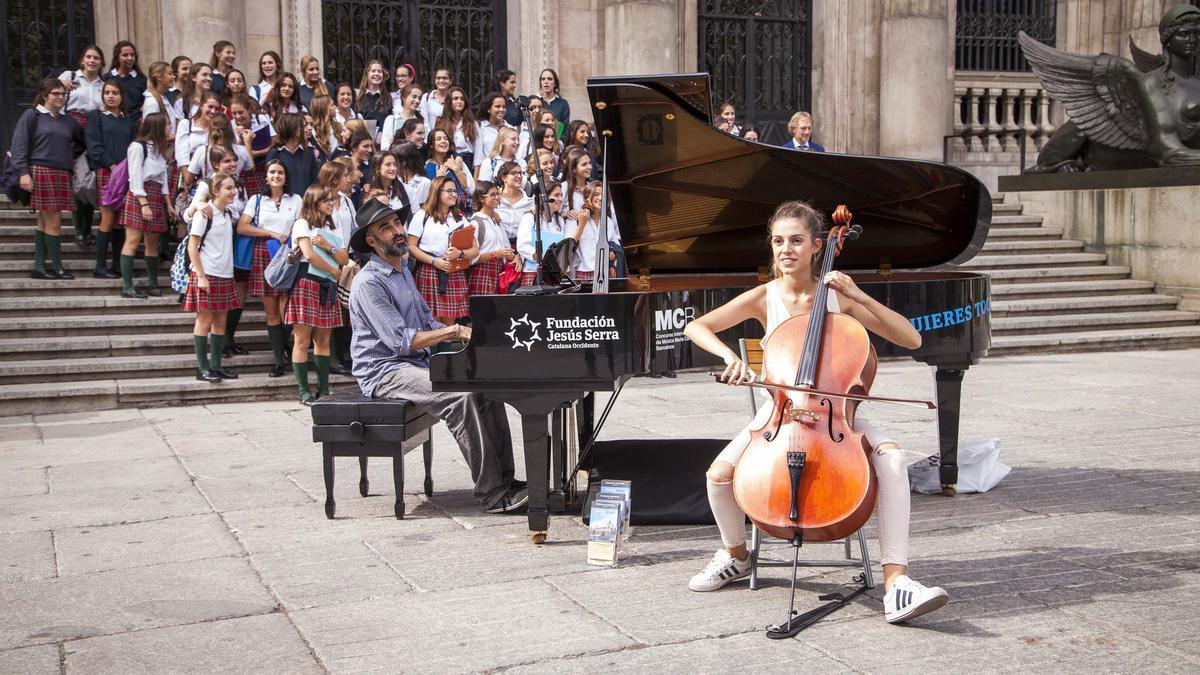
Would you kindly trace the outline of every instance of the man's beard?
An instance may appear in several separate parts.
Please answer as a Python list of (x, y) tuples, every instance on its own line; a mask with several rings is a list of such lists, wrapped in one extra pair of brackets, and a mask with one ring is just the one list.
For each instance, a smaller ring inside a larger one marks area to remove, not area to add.
[(390, 244), (383, 247), (383, 251), (387, 257), (403, 258), (408, 252), (408, 245), (406, 240), (402, 239), (398, 243), (394, 241)]

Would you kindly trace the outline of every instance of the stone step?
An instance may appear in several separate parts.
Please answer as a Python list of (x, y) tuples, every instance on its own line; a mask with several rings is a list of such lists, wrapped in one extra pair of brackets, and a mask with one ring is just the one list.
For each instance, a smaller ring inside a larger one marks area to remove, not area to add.
[[(0, 224), (9, 224), (13, 222), (28, 222), (31, 226), (37, 223), (37, 215), (26, 207), (6, 203), (4, 208), (0, 209)], [(71, 212), (62, 212), (62, 221), (64, 235), (69, 231), (73, 237), (74, 231), (71, 226)], [(99, 223), (99, 212), (97, 211), (95, 218), (95, 222)]]
[[(197, 367), (194, 353), (171, 354), (42, 359), (0, 362), (0, 384), (42, 383), (49, 382), (73, 382), (83, 380), (157, 378), (163, 377), (183, 379), (194, 376)], [(225, 365), (236, 371), (266, 372), (274, 362), (270, 351), (257, 351), (245, 356), (232, 357)]]
[[(296, 384), (290, 373), (281, 378), (269, 378), (263, 373), (240, 369), (239, 378), (215, 384), (199, 381), (191, 377), (166, 377), (131, 379), (110, 379), (64, 383), (20, 384), (0, 384), (0, 416), (22, 415), (47, 412), (75, 412), (127, 407), (153, 407), (276, 400), (296, 400)], [(354, 379), (332, 375), (331, 386), (336, 389), (353, 389)], [(315, 391), (316, 377), (310, 374), (310, 385)]]
[[(6, 317), (0, 319), (0, 339), (23, 338), (48, 338), (62, 335), (81, 336), (103, 336), (125, 334), (139, 334), (146, 335), (154, 333), (177, 334), (189, 334), (194, 323), (194, 314), (183, 312), (174, 306), (167, 306), (156, 312), (129, 313), (125, 314), (73, 313), (58, 312), (42, 316)], [(265, 330), (265, 312), (252, 306), (242, 314), (239, 331), (250, 330)]]
[[(26, 259), (6, 260), (0, 260), (0, 279), (11, 278), (29, 278), (32, 270), (32, 256)], [(63, 258), (64, 268), (79, 278), (90, 278), (95, 265), (94, 257), (90, 256), (86, 258)], [(135, 262), (134, 270), (139, 271), (145, 269), (144, 262), (140, 259)], [(111, 258), (107, 261), (111, 264)]]
[(1065, 298), (1053, 297), (994, 301), (991, 306), (991, 312), (994, 318), (1013, 316), (1047, 316), (1104, 312), (1125, 312), (1156, 311), (1174, 309), (1179, 301), (1178, 296), (1151, 294), (1090, 296)]
[[(121, 279), (98, 279), (88, 275), (78, 275), (73, 280), (41, 280), (29, 278), (0, 278), (0, 298), (10, 298), (28, 296), (42, 296), (54, 294), (59, 291), (75, 295), (119, 295), (122, 285)], [(170, 283), (169, 273), (160, 269), (158, 281), (161, 287)], [(173, 297), (178, 296), (169, 288), (163, 288), (163, 295)], [(145, 286), (145, 277), (136, 280), (136, 286), (140, 288)]]
[(1044, 217), (1040, 215), (1001, 213), (1003, 214), (993, 214), (991, 223), (994, 225), (1017, 225), (1029, 227), (1041, 226)]
[(1077, 267), (1057, 267), (1013, 268), (993, 270), (985, 273), (991, 278), (993, 286), (1002, 284), (1049, 280), (1061, 281), (1070, 280), (1101, 279), (1126, 279), (1131, 272), (1131, 268), (1122, 266), (1110, 265), (1103, 266)]
[(1067, 253), (1082, 252), (1084, 248), (1084, 242), (1077, 240), (1069, 240), (1053, 239), (1047, 240), (1013, 241), (1003, 238), (988, 238), (981, 252), (980, 256), (999, 255), (1018, 255), (1042, 253)]
[(1013, 227), (1011, 228), (1002, 228), (989, 231), (989, 242), (995, 239), (1005, 239), (1003, 240), (1029, 238), (1033, 239), (1056, 238), (1062, 237), (1065, 229), (1056, 227)]
[(1012, 300), (1052, 296), (1062, 298), (1090, 296), (1146, 294), (1152, 293), (1155, 286), (1153, 281), (1130, 279), (1102, 279), (1079, 281), (1058, 281), (1038, 283), (1018, 283), (997, 285), (992, 290), (993, 299)]
[(992, 320), (993, 336), (1027, 335), (1068, 332), (1106, 330), (1130, 328), (1146, 328), (1168, 326), (1194, 326), (1200, 323), (1200, 313), (1171, 310), (1153, 311), (1098, 313), (1085, 313), (1054, 316), (1028, 316), (998, 317)]
[[(35, 246), (31, 236), (28, 241), (14, 242), (10, 240), (6, 240), (0, 243), (0, 260), (15, 261), (27, 261), (32, 267), (32, 261), (34, 256)], [(61, 254), (64, 260), (73, 259), (79, 259), (94, 260), (95, 254), (94, 248), (77, 248), (72, 241), (64, 239), (61, 249)], [(160, 255), (169, 258), (174, 256), (175, 244), (160, 248)]]
[(958, 266), (965, 271), (973, 272), (1009, 268), (1028, 268), (1054, 266), (1058, 267), (1071, 266), (1093, 266), (1105, 263), (1108, 255), (1101, 253), (1078, 252), (1074, 253), (1027, 254), (1013, 255), (980, 255)]
[[(194, 354), (192, 334), (189, 326), (187, 330), (179, 330), (169, 333), (146, 333), (99, 335), (70, 335), (37, 339), (0, 337), (0, 362), (35, 360), (63, 360), (80, 358)], [(252, 354), (258, 352), (269, 353), (270, 347), (266, 329), (239, 328), (237, 335), (238, 343), (250, 350)], [(231, 357), (230, 364), (244, 357)]]
[(1023, 207), (1021, 203), (1010, 203), (993, 201), (992, 210), (994, 215), (1008, 215), (1021, 214)]
[[(0, 321), (18, 320), (23, 317), (69, 316), (76, 314), (108, 315), (117, 314), (135, 314), (173, 312), (180, 312), (176, 294), (165, 295), (161, 297), (138, 300), (122, 298), (117, 294), (89, 295), (67, 294), (64, 286), (64, 294), (36, 296), (0, 297)], [(145, 283), (139, 279), (139, 284)]]
[(1165, 326), (1152, 328), (1138, 328), (1027, 335), (993, 336), (992, 345), (988, 356), (1036, 353), (1040, 354), (1089, 351), (1108, 351), (1191, 348), (1200, 346), (1200, 326)]

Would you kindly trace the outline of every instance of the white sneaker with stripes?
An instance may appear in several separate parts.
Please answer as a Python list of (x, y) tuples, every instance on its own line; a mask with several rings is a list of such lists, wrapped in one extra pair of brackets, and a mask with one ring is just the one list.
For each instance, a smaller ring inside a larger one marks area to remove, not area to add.
[(901, 575), (894, 580), (891, 589), (885, 594), (884, 601), (885, 618), (888, 623), (900, 623), (933, 611), (945, 605), (949, 598), (945, 590), (939, 587), (927, 587), (905, 575)]
[(749, 558), (741, 560), (732, 557), (725, 548), (718, 550), (704, 570), (692, 577), (689, 582), (689, 588), (694, 591), (701, 592), (716, 591), (732, 581), (746, 577), (750, 574), (751, 567)]

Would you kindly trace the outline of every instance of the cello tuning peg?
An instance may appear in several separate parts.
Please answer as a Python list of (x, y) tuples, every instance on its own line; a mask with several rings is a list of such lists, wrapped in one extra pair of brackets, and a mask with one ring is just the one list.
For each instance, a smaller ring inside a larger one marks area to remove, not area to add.
[(847, 237), (853, 240), (858, 238), (862, 232), (862, 227), (858, 224), (853, 224), (849, 229), (847, 233)]

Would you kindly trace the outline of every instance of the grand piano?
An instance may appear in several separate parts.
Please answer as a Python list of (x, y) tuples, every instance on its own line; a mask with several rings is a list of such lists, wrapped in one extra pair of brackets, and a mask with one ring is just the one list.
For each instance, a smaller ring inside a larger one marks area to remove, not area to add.
[[(985, 187), (965, 170), (932, 162), (876, 157), (801, 152), (744, 140), (713, 129), (707, 74), (589, 78), (588, 89), (596, 130), (607, 140), (606, 171), (632, 278), (614, 280), (609, 293), (593, 293), (589, 287), (545, 295), (479, 295), (469, 300), (473, 337), (461, 351), (433, 355), (430, 374), (434, 391), (470, 391), (511, 405), (520, 413), (529, 495), (528, 522), (533, 542), (545, 541), (551, 507), (562, 507), (565, 470), (558, 452), (553, 492), (550, 479), (553, 413), (598, 391), (617, 391), (633, 376), (670, 374), (679, 369), (718, 365), (718, 360), (683, 337), (685, 324), (762, 281), (769, 256), (766, 222), (778, 203), (801, 198), (829, 216), (837, 205), (846, 204), (865, 232), (838, 257), (836, 267), (850, 273), (863, 290), (908, 318), (923, 336), (923, 345), (913, 352), (876, 340), (880, 357), (907, 356), (935, 367), (941, 480), (948, 494), (956, 481), (960, 390), (964, 372), (986, 354), (990, 344), (990, 283), (985, 275), (953, 271), (953, 266), (976, 256), (985, 242), (991, 218), (991, 199)], [(751, 321), (720, 335), (735, 351), (738, 338), (761, 336), (761, 326)], [(586, 440), (595, 421), (585, 405), (580, 436)]]

